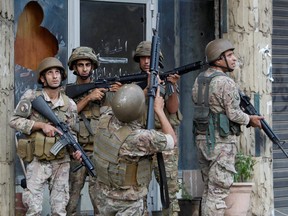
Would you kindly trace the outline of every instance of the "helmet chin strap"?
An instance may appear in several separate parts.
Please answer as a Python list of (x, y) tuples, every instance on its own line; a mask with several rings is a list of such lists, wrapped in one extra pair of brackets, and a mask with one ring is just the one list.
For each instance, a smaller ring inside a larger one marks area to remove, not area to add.
[(73, 74), (79, 77), (83, 80), (87, 80), (88, 78), (92, 76), (92, 69), (87, 76), (83, 76), (79, 75), (79, 73), (75, 71), (74, 70)]
[(214, 66), (221, 68), (226, 69), (229, 71), (227, 72), (231, 72), (235, 70), (231, 68), (228, 66), (228, 63), (225, 55), (222, 55), (224, 58), (226, 65), (226, 67), (222, 66), (220, 66), (214, 63), (210, 63), (209, 65)]

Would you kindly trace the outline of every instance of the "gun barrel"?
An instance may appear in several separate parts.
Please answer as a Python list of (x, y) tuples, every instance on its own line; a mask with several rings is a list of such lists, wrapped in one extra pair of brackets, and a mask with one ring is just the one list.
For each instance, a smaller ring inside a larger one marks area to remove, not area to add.
[(205, 63), (201, 61), (196, 61), (198, 62), (195, 62), (175, 68), (173, 70), (167, 71), (163, 73), (160, 74), (160, 78), (162, 79), (167, 77), (170, 74), (179, 73), (177, 74), (182, 75), (191, 71), (194, 71), (202, 68), (205, 64)]
[(268, 124), (263, 118), (261, 121), (262, 128), (265, 133), (269, 138), (272, 142), (277, 144), (280, 143), (280, 139), (278, 137), (272, 130)]

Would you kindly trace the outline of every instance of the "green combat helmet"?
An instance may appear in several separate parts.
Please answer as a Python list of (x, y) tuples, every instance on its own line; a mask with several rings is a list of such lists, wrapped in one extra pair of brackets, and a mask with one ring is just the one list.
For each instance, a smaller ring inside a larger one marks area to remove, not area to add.
[(62, 81), (64, 81), (67, 77), (65, 70), (62, 63), (56, 58), (54, 57), (48, 57), (44, 59), (43, 59), (40, 63), (37, 69), (38, 75), (38, 80), (37, 80), (39, 84), (43, 84), (42, 83), (40, 79), (41, 75), (43, 75), (43, 71), (44, 72), (50, 68), (51, 68), (55, 67), (60, 69), (62, 77)]
[(234, 50), (235, 49), (234, 47), (229, 40), (225, 39), (216, 39), (208, 43), (205, 49), (205, 53), (208, 63), (214, 62), (216, 60), (226, 51), (230, 50)]
[[(150, 56), (151, 54), (151, 45), (152, 45), (151, 41), (141, 41), (136, 48), (136, 50), (133, 58), (135, 62), (139, 63), (140, 59), (140, 57), (145, 56), (143, 57)], [(160, 50), (159, 57), (159, 64), (160, 68), (164, 68), (163, 62), (164, 58), (162, 53)]]
[(111, 103), (111, 105), (113, 112), (118, 120), (125, 123), (129, 123), (130, 122), (138, 119), (144, 114), (145, 106), (145, 98), (143, 90), (137, 85), (135, 84), (125, 84), (116, 92)]
[(98, 58), (95, 52), (92, 48), (88, 47), (81, 46), (83, 47), (78, 47), (74, 49), (73, 50), (71, 56), (69, 57), (68, 64), (70, 70), (73, 70), (73, 66), (75, 62), (76, 61), (81, 59), (82, 60), (87, 59), (91, 60), (94, 65), (94, 69), (98, 68), (98, 67), (100, 64), (98, 60)]

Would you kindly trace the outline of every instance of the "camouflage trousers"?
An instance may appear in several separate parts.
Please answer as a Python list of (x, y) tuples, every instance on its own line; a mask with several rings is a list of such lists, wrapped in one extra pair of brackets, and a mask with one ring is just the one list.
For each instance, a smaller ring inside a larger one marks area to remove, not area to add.
[(68, 181), (70, 164), (69, 161), (64, 162), (60, 162), (60, 160), (50, 162), (46, 161), (38, 161), (35, 157), (32, 162), (28, 164), (26, 169), (27, 173), (26, 179), (27, 187), (23, 193), (23, 204), (28, 208), (26, 216), (30, 216), (41, 215), (42, 210), (43, 196), (45, 185), (48, 181), (49, 186), (51, 211), (52, 215), (66, 216), (66, 206), (68, 202), (69, 198), (69, 185)]
[(70, 163), (71, 167), (69, 178), (69, 182), (70, 190), (69, 188), (70, 198), (67, 207), (67, 215), (72, 216), (76, 216), (77, 214), (77, 207), (80, 196), (81, 190), (83, 189), (87, 175), (89, 177), (88, 188), (89, 194), (94, 211), (94, 216), (99, 215), (98, 206), (97, 208), (96, 189), (96, 178), (94, 177), (89, 176), (87, 171), (85, 167), (80, 168), (77, 172), (73, 172), (73, 168), (80, 164), (76, 161), (72, 159)]
[(201, 207), (201, 216), (224, 216), (225, 210), (227, 207), (225, 203), (225, 198), (229, 195), (229, 190), (233, 182), (233, 177), (236, 172), (234, 167), (235, 163), (235, 157), (237, 150), (235, 143), (224, 144), (216, 143), (214, 150), (207, 147), (206, 140), (197, 140), (197, 144), (199, 156), (199, 164), (201, 168), (202, 175), (204, 182), (204, 190), (202, 198)]
[[(164, 161), (167, 180), (168, 190), (169, 195), (170, 205), (169, 209), (163, 209), (162, 212), (163, 216), (178, 216), (180, 209), (178, 202), (177, 196), (176, 195), (179, 190), (178, 177), (178, 163), (179, 155), (178, 148), (168, 151), (163, 151), (162, 153)], [(159, 182), (160, 177), (159, 176), (159, 172), (156, 154), (153, 158), (153, 167), (157, 181)]]
[(146, 216), (147, 214), (144, 209), (144, 203), (143, 199), (135, 200), (137, 201), (131, 200), (126, 200), (112, 199), (104, 195), (104, 193), (97, 193), (97, 197), (99, 201), (99, 209), (100, 215), (107, 216)]

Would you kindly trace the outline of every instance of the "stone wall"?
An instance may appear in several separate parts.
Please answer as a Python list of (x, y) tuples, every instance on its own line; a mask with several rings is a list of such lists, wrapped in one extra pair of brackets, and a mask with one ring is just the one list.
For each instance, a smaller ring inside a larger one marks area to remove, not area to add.
[[(238, 0), (228, 1), (228, 32), (222, 36), (232, 41), (235, 46), (235, 52), (239, 61), (239, 66), (231, 75), (239, 85), (240, 89), (251, 98), (251, 102), (255, 107), (259, 106), (259, 111), (265, 118), (268, 124), (272, 125), (272, 99), (271, 95), (272, 89), (272, 82), (271, 75), (272, 67), (271, 62), (272, 8), (272, 0), (250, 0), (244, 1)], [(255, 151), (256, 140), (261, 143), (257, 143), (260, 147), (254, 174), (254, 186), (251, 205), (251, 215), (271, 215), (273, 210), (273, 183), (272, 160), (272, 144), (261, 131), (255, 132), (256, 130), (249, 128), (242, 128), (243, 133), (240, 138), (240, 142), (239, 149), (247, 154), (258, 155)]]

